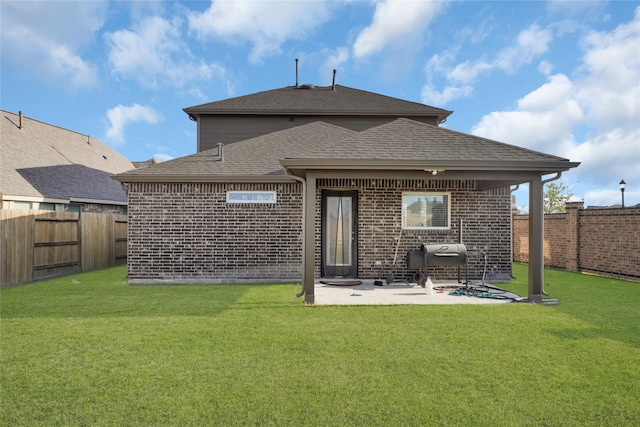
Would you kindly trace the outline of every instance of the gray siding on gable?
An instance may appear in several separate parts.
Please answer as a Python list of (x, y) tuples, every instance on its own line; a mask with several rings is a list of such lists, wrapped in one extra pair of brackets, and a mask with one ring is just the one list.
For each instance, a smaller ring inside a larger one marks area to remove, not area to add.
[[(129, 186), (129, 281), (133, 284), (156, 283), (218, 283), (299, 282), (302, 277), (302, 190), (300, 184), (164, 183), (134, 183)], [(372, 279), (392, 272), (398, 275), (412, 275), (417, 272), (407, 270), (405, 260), (406, 251), (418, 249), (422, 243), (458, 242), (458, 220), (462, 219), (463, 242), (468, 248), (469, 278), (479, 281), (485, 272), (485, 252), (487, 256), (486, 279), (492, 281), (508, 281), (511, 274), (511, 201), (508, 187), (487, 192), (475, 190), (475, 181), (401, 180), (319, 180), (316, 208), (316, 277), (320, 276), (320, 190), (325, 189), (359, 190), (359, 243), (358, 274), (361, 279)], [(401, 195), (403, 191), (416, 191), (420, 189), (452, 192), (452, 229), (444, 231), (402, 231), (395, 267), (393, 262), (401, 221)], [(278, 204), (273, 205), (228, 205), (225, 198), (227, 190), (242, 190), (277, 191)], [(458, 270), (452, 268), (433, 268), (428, 272), (436, 280), (456, 279)]]
[[(317, 116), (272, 115), (268, 116), (257, 116), (201, 115), (199, 121), (199, 131), (197, 151), (199, 152), (215, 148), (217, 143), (229, 144), (262, 135), (314, 122), (321, 121), (356, 131), (361, 131), (396, 120), (400, 116), (331, 116), (327, 115)], [(432, 117), (412, 118), (413, 119), (424, 123), (436, 125), (436, 118)]]

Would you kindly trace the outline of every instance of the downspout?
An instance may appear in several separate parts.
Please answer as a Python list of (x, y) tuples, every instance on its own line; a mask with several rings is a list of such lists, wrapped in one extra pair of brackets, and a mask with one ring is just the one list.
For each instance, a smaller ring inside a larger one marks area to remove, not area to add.
[[(513, 264), (513, 254), (514, 240), (513, 219), (514, 211), (513, 206), (511, 207), (510, 220), (511, 240), (510, 251), (510, 255), (511, 267)], [(510, 188), (510, 193), (512, 196), (514, 192), (518, 190), (520, 185), (516, 184), (515, 188)], [(513, 269), (511, 272), (511, 279), (515, 279), (515, 276), (513, 274)], [(511, 197), (510, 200), (511, 202)]]
[(562, 172), (557, 172), (555, 176), (541, 182), (543, 186), (547, 183), (550, 182), (554, 181), (562, 177)]
[(303, 203), (302, 210), (302, 258), (303, 262), (302, 269), (301, 291), (295, 295), (299, 298), (305, 295), (305, 286), (304, 282), (305, 272), (304, 264), (305, 256), (306, 226), (305, 227), (306, 212), (306, 180), (300, 177), (291, 174), (289, 170), (285, 168), (285, 174), (289, 176), (302, 184), (302, 199)]
[[(541, 181), (541, 183), (543, 191), (544, 191), (544, 185), (545, 185), (550, 182), (560, 179), (562, 175), (562, 172), (557, 172), (556, 175), (548, 179)], [(548, 296), (550, 295), (544, 291), (544, 280), (541, 284), (541, 291), (543, 295)], [(542, 217), (542, 222), (543, 238), (544, 240), (544, 211)], [(548, 300), (546, 301), (550, 301), (552, 300)], [(543, 202), (544, 204), (544, 199)]]

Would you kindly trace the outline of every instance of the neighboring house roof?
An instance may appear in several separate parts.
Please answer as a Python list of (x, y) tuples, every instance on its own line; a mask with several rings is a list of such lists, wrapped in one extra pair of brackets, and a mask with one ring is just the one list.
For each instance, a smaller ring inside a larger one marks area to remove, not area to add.
[(127, 197), (119, 184), (110, 178), (114, 174), (125, 172), (135, 168), (130, 161), (95, 138), (0, 109), (0, 192), (3, 198), (31, 198), (60, 201), (83, 200), (126, 203)]
[(223, 149), (223, 161), (217, 161), (217, 148), (145, 168), (135, 170), (115, 177), (121, 181), (204, 180), (258, 176), (275, 176), (284, 174), (283, 165), (290, 169), (348, 169), (361, 168), (386, 170), (403, 169), (419, 170), (444, 167), (448, 169), (469, 170), (555, 171), (577, 166), (566, 159), (431, 125), (404, 118), (360, 132), (352, 131), (322, 122), (317, 122), (234, 143)]
[(148, 166), (158, 163), (160, 162), (154, 158), (152, 158), (145, 161), (136, 161), (132, 162), (132, 163), (136, 169), (137, 168)]
[(183, 110), (193, 118), (206, 114), (225, 115), (245, 114), (266, 115), (289, 114), (296, 115), (332, 115), (366, 116), (368, 115), (385, 116), (424, 117), (438, 117), (438, 123), (444, 120), (453, 112), (439, 108), (339, 85), (323, 87), (303, 85), (298, 87), (291, 86), (223, 100), (186, 108)]

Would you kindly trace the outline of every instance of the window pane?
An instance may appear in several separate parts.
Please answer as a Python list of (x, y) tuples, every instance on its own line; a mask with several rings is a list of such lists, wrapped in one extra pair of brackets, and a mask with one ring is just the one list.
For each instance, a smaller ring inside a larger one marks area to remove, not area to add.
[(352, 213), (351, 198), (347, 197), (327, 197), (326, 201), (327, 205), (327, 213), (326, 264), (330, 266), (347, 266), (351, 265), (351, 259)]
[(449, 195), (436, 193), (408, 193), (403, 195), (403, 226), (407, 228), (448, 228), (450, 223), (449, 218)]
[(13, 204), (13, 208), (17, 210), (27, 210), (32, 209), (32, 203), (28, 202), (15, 201)]

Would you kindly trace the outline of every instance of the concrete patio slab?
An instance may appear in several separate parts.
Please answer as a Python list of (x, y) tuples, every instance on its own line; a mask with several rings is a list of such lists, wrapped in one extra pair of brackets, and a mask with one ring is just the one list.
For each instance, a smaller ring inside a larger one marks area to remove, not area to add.
[[(512, 301), (508, 299), (484, 298), (462, 295), (449, 295), (450, 291), (459, 285), (455, 283), (435, 283), (435, 288), (432, 295), (427, 295), (425, 289), (415, 283), (403, 283), (399, 282), (381, 286), (375, 286), (373, 280), (362, 280), (362, 284), (354, 286), (333, 285), (316, 282), (315, 287), (315, 305), (407, 305), (452, 304), (504, 304)], [(439, 291), (438, 286), (447, 288)]]

